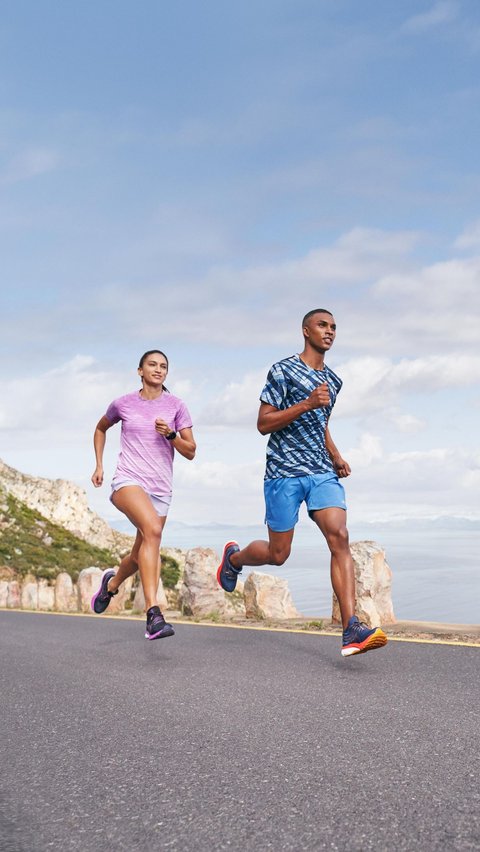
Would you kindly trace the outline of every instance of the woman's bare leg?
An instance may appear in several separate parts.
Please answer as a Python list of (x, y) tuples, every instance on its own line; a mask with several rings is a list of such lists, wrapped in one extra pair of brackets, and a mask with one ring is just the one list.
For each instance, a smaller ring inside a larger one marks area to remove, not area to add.
[(167, 517), (159, 517), (155, 511), (149, 498), (140, 486), (130, 485), (113, 492), (112, 501), (119, 510), (126, 515), (138, 530), (136, 542), (129, 557), (122, 561), (123, 565), (122, 574), (125, 574), (124, 579), (134, 573), (133, 566), (137, 564), (141, 579), (145, 600), (145, 605), (147, 610), (151, 607), (157, 605), (157, 591), (159, 579), (159, 552), (163, 528)]
[(118, 569), (114, 577), (108, 582), (108, 591), (112, 592), (116, 592), (122, 583), (129, 577), (135, 574), (138, 570), (138, 552), (143, 539), (141, 532), (137, 530), (136, 538), (133, 546), (131, 552), (122, 558)]

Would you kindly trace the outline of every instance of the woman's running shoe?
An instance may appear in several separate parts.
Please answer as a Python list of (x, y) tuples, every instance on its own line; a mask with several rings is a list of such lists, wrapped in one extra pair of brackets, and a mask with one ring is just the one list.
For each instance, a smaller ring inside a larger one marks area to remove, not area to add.
[(242, 569), (236, 569), (231, 565), (229, 557), (240, 549), (238, 545), (234, 540), (226, 544), (224, 548), (222, 559), (217, 571), (217, 580), (221, 587), (227, 592), (233, 592), (235, 589), (238, 577)]
[(341, 653), (343, 657), (363, 653), (373, 649), (383, 647), (387, 642), (387, 637), (381, 628), (370, 628), (362, 622), (360, 622), (357, 616), (352, 616), (349, 621), (347, 627), (343, 632), (343, 640)]
[(151, 640), (173, 636), (175, 632), (171, 624), (166, 623), (163, 615), (158, 606), (153, 606), (147, 610), (147, 617), (145, 637), (146, 639)]
[(115, 571), (111, 569), (107, 569), (103, 572), (99, 590), (94, 594), (91, 600), (91, 609), (97, 614), (103, 613), (108, 607), (112, 597), (118, 593), (118, 589), (114, 592), (108, 591), (108, 584), (111, 578), (115, 576)]

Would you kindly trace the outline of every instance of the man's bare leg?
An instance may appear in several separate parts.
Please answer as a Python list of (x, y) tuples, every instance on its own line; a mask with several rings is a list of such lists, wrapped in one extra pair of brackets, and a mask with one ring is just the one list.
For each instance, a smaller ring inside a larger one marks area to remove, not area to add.
[(269, 537), (269, 541), (259, 540), (253, 541), (244, 548), (232, 554), (229, 558), (230, 563), (235, 569), (239, 570), (244, 566), (281, 565), (284, 563), (290, 554), (292, 541), (294, 534), (294, 529), (283, 532), (276, 532), (268, 528)]
[(340, 508), (333, 507), (312, 512), (313, 519), (325, 537), (331, 554), (331, 580), (333, 589), (339, 601), (343, 628), (347, 627), (349, 619), (355, 614), (355, 580), (353, 559), (350, 552), (348, 531), (346, 525), (346, 511)]

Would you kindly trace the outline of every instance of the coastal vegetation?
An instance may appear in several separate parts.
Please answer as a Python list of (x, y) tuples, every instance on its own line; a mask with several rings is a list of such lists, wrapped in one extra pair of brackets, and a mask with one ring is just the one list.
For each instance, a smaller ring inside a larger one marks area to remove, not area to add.
[(28, 574), (51, 581), (61, 572), (67, 572), (76, 583), (80, 571), (87, 566), (93, 565), (103, 568), (115, 565), (118, 561), (109, 550), (100, 548), (90, 544), (62, 527), (50, 521), (15, 497), (0, 489), (0, 563), (12, 569), (21, 577)]
[[(68, 573), (73, 582), (77, 582), (80, 571), (89, 566), (104, 568), (116, 566), (119, 560), (109, 549), (98, 547), (87, 542), (62, 526), (55, 524), (11, 494), (7, 494), (0, 486), (0, 564), (9, 567), (20, 578), (31, 575), (37, 578), (53, 581), (61, 571)], [(173, 556), (161, 553), (161, 573), (163, 585), (167, 589), (173, 589), (179, 581), (181, 571), (179, 563)]]

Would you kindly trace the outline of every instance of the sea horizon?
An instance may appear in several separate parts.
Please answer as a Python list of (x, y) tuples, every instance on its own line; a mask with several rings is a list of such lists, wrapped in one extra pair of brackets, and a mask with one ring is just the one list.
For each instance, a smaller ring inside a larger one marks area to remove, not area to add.
[[(426, 519), (401, 519), (349, 524), (350, 541), (374, 541), (385, 550), (386, 560), (392, 571), (392, 597), (395, 616), (398, 620), (432, 621), (447, 623), (478, 624), (478, 603), (480, 588), (480, 519), (456, 516)], [(296, 529), (291, 555), (283, 566), (266, 566), (256, 569), (244, 567), (242, 580), (255, 569), (287, 580), (294, 603), (301, 614), (313, 618), (330, 617), (333, 600), (329, 572), (329, 552), (323, 537), (312, 523), (300, 522)], [(243, 545), (256, 538), (266, 538), (265, 525), (188, 524), (172, 520), (165, 527), (162, 546), (189, 549), (193, 547), (210, 547), (220, 554), (226, 541), (233, 538)], [(126, 532), (133, 532), (128, 520), (108, 521), (113, 528)]]

